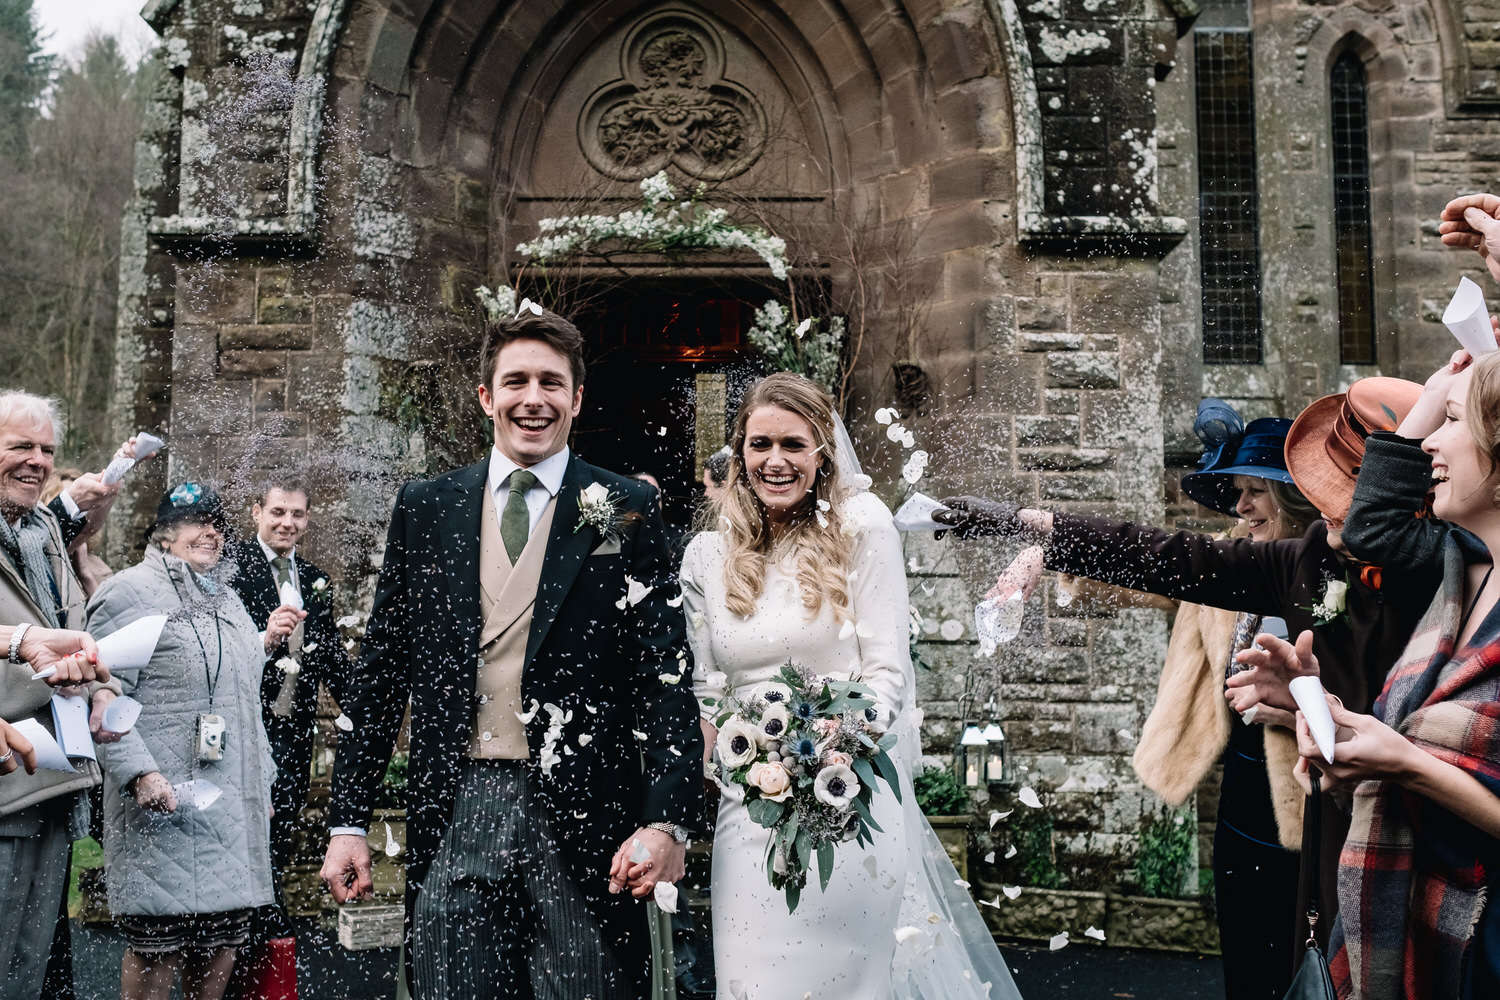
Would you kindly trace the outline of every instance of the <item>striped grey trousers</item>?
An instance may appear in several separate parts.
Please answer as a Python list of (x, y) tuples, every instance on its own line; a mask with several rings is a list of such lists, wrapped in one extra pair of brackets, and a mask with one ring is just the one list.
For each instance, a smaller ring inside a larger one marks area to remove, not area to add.
[(525, 765), (502, 761), (469, 760), (460, 781), (451, 822), (414, 904), (412, 956), (417, 1000), (500, 1000), (505, 997), (544, 1000), (636, 1000), (633, 982), (620, 969), (572, 877), (568, 874), (547, 825), (543, 806), (529, 790)]
[(0, 818), (0, 1000), (33, 1000), (41, 994), (61, 902), (65, 894), (69, 874), (70, 816), (74, 795), (67, 795)]

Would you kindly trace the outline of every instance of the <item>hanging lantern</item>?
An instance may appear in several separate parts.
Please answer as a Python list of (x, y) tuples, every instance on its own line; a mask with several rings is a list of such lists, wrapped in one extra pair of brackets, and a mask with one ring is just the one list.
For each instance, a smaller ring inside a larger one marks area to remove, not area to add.
[(966, 721), (962, 729), (962, 735), (954, 751), (955, 769), (960, 782), (965, 786), (971, 788), (979, 787), (984, 779), (988, 760), (988, 742), (985, 738), (983, 730), (975, 723)]
[(1012, 779), (1006, 737), (998, 718), (998, 707), (996, 701), (992, 696), (986, 706), (987, 723), (981, 732), (987, 744), (987, 753), (985, 771), (985, 780), (991, 784), (1009, 784)]

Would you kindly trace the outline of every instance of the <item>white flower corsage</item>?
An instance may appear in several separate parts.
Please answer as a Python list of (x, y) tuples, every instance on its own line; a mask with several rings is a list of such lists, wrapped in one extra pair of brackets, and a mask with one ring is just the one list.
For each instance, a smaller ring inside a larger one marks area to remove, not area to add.
[(1346, 613), (1348, 584), (1346, 579), (1329, 578), (1325, 583), (1323, 594), (1319, 600), (1310, 610), (1317, 625), (1324, 625), (1343, 617)]
[(580, 521), (574, 527), (575, 532), (586, 526), (591, 528), (607, 538), (619, 538), (622, 532), (621, 506), (623, 497), (612, 493), (600, 483), (594, 482), (579, 494)]
[(329, 580), (325, 577), (321, 577), (312, 583), (312, 589), (316, 595), (320, 596), (329, 588)]

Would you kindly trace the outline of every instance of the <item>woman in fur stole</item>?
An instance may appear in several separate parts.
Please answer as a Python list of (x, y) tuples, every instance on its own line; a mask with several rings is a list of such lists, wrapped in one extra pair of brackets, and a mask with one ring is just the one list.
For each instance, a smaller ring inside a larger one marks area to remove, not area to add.
[[(1368, 715), (1349, 710), (1330, 696), (1330, 707), (1338, 730), (1332, 763), (1323, 758), (1299, 715), (1299, 774), (1305, 782), (1309, 766), (1353, 797), (1353, 819), (1339, 865), (1339, 919), (1333, 933), (1331, 966), (1340, 996), (1365, 1000), (1473, 999), (1500, 997), (1500, 914), (1488, 904), (1491, 876), (1500, 860), (1500, 579), (1493, 578), (1491, 554), (1500, 544), (1500, 354), (1488, 354), (1471, 367), (1461, 351), (1394, 435), (1373, 441), (1351, 516), (1351, 551), (1377, 538), (1405, 564), (1440, 564), (1443, 581)], [(1295, 645), (1262, 637), (1265, 651), (1246, 652), (1240, 659), (1258, 668), (1244, 675), (1267, 701), (1288, 704), (1283, 682), (1298, 673), (1319, 672), (1311, 636), (1302, 634)], [(1435, 485), (1430, 509), (1437, 520), (1417, 517), (1428, 485)], [(1433, 394), (1442, 397), (1442, 410), (1424, 405)]]

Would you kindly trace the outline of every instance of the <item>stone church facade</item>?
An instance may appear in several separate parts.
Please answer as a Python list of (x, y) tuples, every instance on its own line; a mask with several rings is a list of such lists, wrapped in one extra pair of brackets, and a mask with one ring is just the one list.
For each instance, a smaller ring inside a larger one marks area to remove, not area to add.
[[(136, 196), (126, 217), (115, 429), (166, 428), (171, 459), (122, 506), (143, 526), (167, 477), (213, 477), (241, 498), (263, 469), (297, 467), (314, 485), (320, 520), (312, 556), (339, 576), (346, 611), (368, 595), (390, 504), (401, 478), (474, 460), (483, 450), (473, 405), (478, 285), (529, 281), (515, 250), (548, 214), (630, 207), (639, 181), (659, 170), (789, 237), (800, 275), (861, 333), (847, 388), (847, 417), (878, 479), (894, 482), (901, 455), (870, 414), (894, 405), (932, 458), (922, 488), (939, 495), (956, 489), (1156, 522), (1213, 523), (1179, 499), (1174, 483), (1194, 458), (1193, 408), (1205, 394), (1234, 400), (1248, 417), (1287, 414), (1370, 373), (1422, 379), (1452, 347), (1437, 317), (1459, 275), (1478, 260), (1440, 247), (1435, 219), (1448, 197), (1500, 183), (1500, 13), (1489, 3), (1435, 0), (1197, 2), (1182, 0), (153, 0), (144, 14), (163, 39), (167, 65), (138, 148)], [(1045, 793), (1067, 849), (1098, 858), (1131, 850), (1142, 815), (1158, 808), (1129, 771), (1129, 753), (1153, 699), (1168, 626), (1159, 610), (1091, 616), (1057, 604), (1050, 582), (1032, 602), (1022, 637), (991, 660), (976, 660), (970, 609), (1012, 551), (912, 537), (913, 603), (923, 616), (921, 690), (932, 752), (951, 750), (958, 720), (995, 698), (1018, 781)], [(605, 465), (656, 463), (681, 514), (703, 455), (721, 443), (728, 398), (747, 366), (742, 306), (764, 282), (759, 262), (728, 254), (681, 262), (642, 258), (570, 270), (571, 288), (598, 289), (599, 339), (579, 448)], [(140, 533), (116, 532), (117, 561)]]

